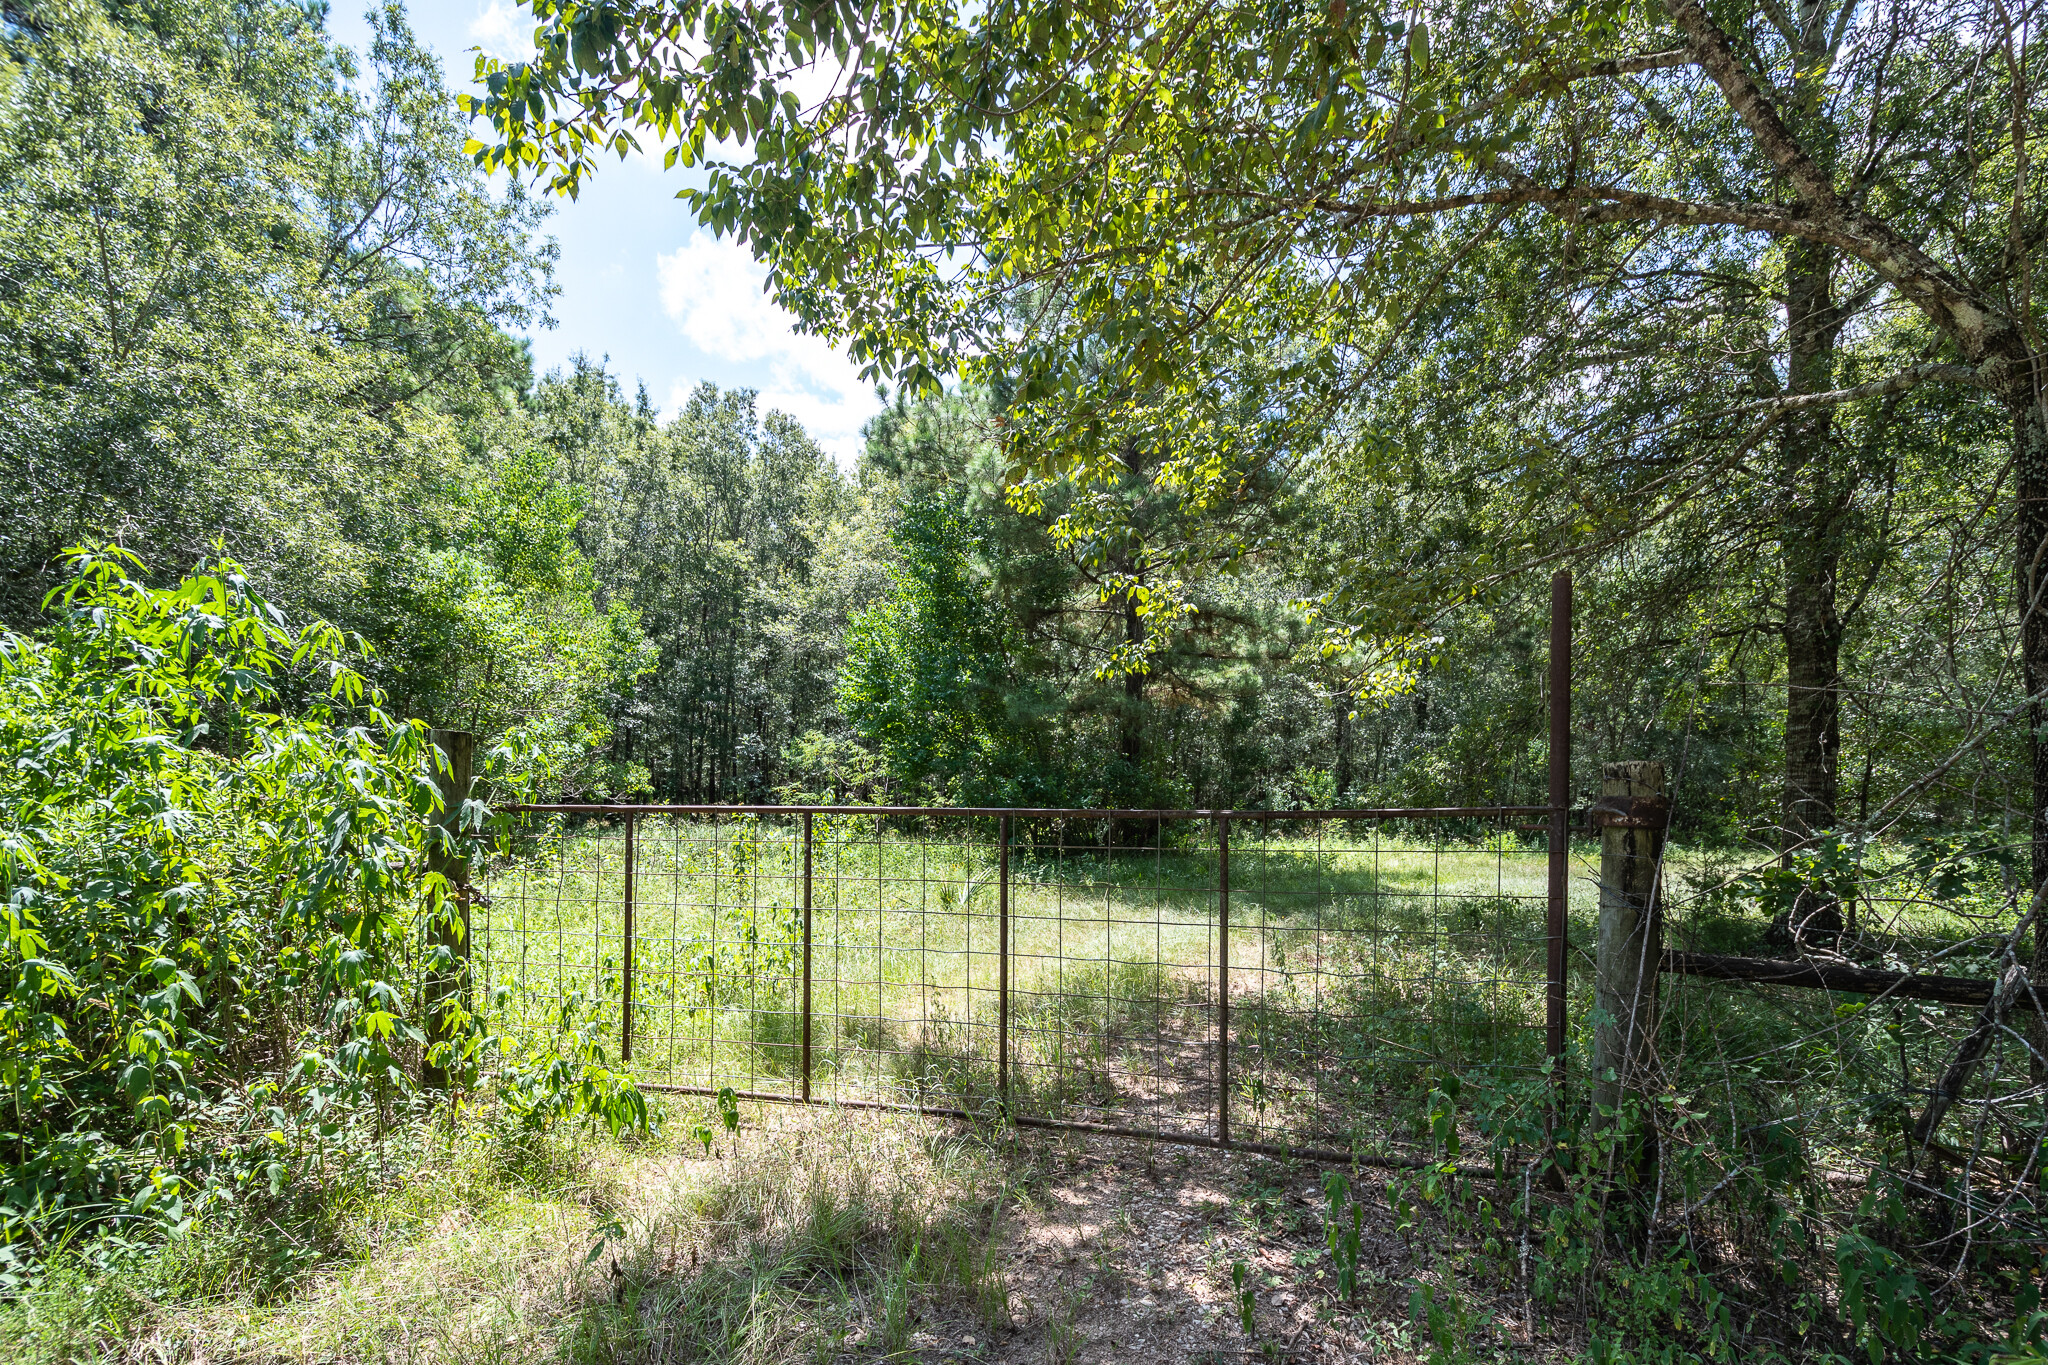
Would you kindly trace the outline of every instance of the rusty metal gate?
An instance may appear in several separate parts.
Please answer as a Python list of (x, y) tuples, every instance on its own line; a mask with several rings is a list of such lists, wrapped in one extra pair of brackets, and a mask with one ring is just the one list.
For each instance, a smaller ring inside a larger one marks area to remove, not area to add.
[(1392, 1151), (1399, 1137), (1372, 1127), (1390, 1111), (1386, 1099), (1444, 1071), (1538, 1071), (1550, 1051), (1551, 851), (1534, 845), (1548, 807), (1264, 812), (814, 807), (519, 807), (520, 851), (481, 879), (473, 917), (473, 969), (500, 1011), (527, 1029), (590, 1020), (649, 1088), (799, 1102), (894, 1106), (1250, 1148), (1354, 1154)]

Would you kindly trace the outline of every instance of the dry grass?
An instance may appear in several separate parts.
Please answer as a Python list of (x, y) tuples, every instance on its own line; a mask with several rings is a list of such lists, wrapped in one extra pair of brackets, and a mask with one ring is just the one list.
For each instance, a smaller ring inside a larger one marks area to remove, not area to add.
[[(122, 1289), (106, 1277), (62, 1279), (0, 1310), (0, 1337), (23, 1342), (25, 1360), (110, 1365), (559, 1362), (563, 1365), (881, 1365), (1118, 1365), (1146, 1361), (1392, 1362), (1573, 1358), (1586, 1348), (1584, 1321), (1532, 1311), (1526, 1287), (1485, 1243), (1503, 1230), (1389, 1200), (1391, 1182), (1360, 1173), (1352, 1189), (1366, 1216), (1355, 1291), (1341, 1295), (1325, 1247), (1321, 1171), (1315, 1167), (1075, 1133), (965, 1129), (935, 1120), (860, 1111), (748, 1106), (741, 1130), (707, 1151), (666, 1142), (626, 1146), (575, 1134), (512, 1155), (490, 1141), (442, 1144), (379, 1195), (338, 1212), (341, 1252), (323, 1269), (267, 1297), (235, 1264), (234, 1249), (202, 1239)], [(1438, 1340), (1412, 1307), (1420, 1285), (1450, 1314)], [(1511, 1193), (1487, 1182), (1470, 1190), (1472, 1210), (1504, 1205)], [(1246, 1336), (1232, 1275), (1245, 1266), (1254, 1325)], [(685, 1134), (698, 1114), (672, 1113), (671, 1131)]]
[[(40, 1290), (0, 1309), (0, 1335), (25, 1342), (34, 1361), (476, 1363), (545, 1360), (790, 1362), (903, 1351), (931, 1330), (986, 1339), (1009, 1311), (997, 1246), (1015, 1165), (987, 1142), (917, 1119), (840, 1111), (774, 1111), (766, 1128), (750, 1123), (706, 1152), (665, 1141), (628, 1148), (586, 1134), (559, 1139), (523, 1172), (488, 1140), (441, 1145), (412, 1171), (393, 1171), (387, 1193), (338, 1212), (339, 1256), (282, 1294), (265, 1294), (243, 1264), (248, 1239), (205, 1230), (132, 1277), (55, 1273)], [(686, 1133), (696, 1114), (672, 1113), (670, 1130)]]

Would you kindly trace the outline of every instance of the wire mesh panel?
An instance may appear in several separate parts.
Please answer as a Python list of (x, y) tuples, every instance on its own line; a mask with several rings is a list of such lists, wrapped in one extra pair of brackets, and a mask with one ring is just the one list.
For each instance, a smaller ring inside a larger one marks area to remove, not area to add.
[(812, 1095), (827, 1100), (994, 1110), (998, 998), (995, 820), (939, 815), (903, 817), (819, 816), (814, 823), (813, 1016)]
[(1187, 1139), (1371, 1151), (1389, 1144), (1378, 1115), (1440, 1068), (1539, 1068), (1543, 1059), (1545, 854), (1516, 831), (1527, 808), (1466, 812), (1249, 813), (640, 807), (519, 809), (508, 853), (488, 872), (474, 913), (476, 974), (504, 1031), (624, 1052), (643, 1084), (802, 1101), (897, 1105), (1115, 1128)]
[(1376, 1127), (1393, 1097), (1411, 1092), (1445, 1072), (1539, 1071), (1544, 1058), (1545, 861), (1498, 817), (1431, 820), (1311, 820), (1263, 818), (1232, 822), (1230, 974), (1233, 1030), (1230, 1073), (1235, 1129), (1248, 1138), (1364, 1150), (1384, 1145), (1391, 1135)]
[(517, 855), (483, 871), (471, 909), (472, 978), (482, 996), (479, 1005), (500, 1032), (526, 1040), (547, 1041), (587, 1028), (616, 1046), (623, 980), (624, 814), (596, 819), (545, 816), (522, 822)]
[[(800, 832), (790, 820), (747, 815), (705, 818), (652, 815), (638, 819), (633, 933), (634, 991), (631, 1056), (636, 1073), (651, 1081), (714, 1088), (725, 1086), (795, 1098), (800, 1092), (802, 932)], [(623, 905), (617, 922), (624, 933)]]
[(1010, 1004), (1010, 1087), (1015, 1113), (1190, 1135), (1208, 1134), (1216, 1113), (1217, 931), (1220, 885), (1215, 822), (1161, 817), (1095, 817), (1079, 814), (1022, 821), (1012, 853), (1010, 929), (1013, 981)]

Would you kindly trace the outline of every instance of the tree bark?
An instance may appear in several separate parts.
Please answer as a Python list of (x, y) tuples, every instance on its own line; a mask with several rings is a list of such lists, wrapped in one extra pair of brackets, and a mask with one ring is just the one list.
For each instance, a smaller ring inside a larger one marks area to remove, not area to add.
[[(1780, 422), (1781, 550), (1784, 573), (1787, 682), (1781, 848), (1788, 854), (1836, 826), (1839, 789), (1842, 624), (1836, 606), (1850, 479), (1835, 447), (1832, 405), (1788, 411)], [(1829, 392), (1835, 385), (1835, 353), (1842, 320), (1832, 295), (1838, 252), (1821, 242), (1792, 238), (1784, 242), (1787, 398)], [(1794, 74), (1789, 111), (1816, 166), (1832, 180), (1838, 142), (1820, 104), (1821, 81)], [(1831, 62), (1831, 6), (1810, 2), (1797, 7), (1798, 27), (1785, 35), (1798, 46), (1802, 70), (1815, 73)], [(1807, 904), (1794, 915), (1803, 925), (1818, 908)], [(1826, 906), (1837, 929), (1840, 915)]]
[[(2029, 769), (2032, 781), (2030, 832), (2030, 890), (2037, 896), (2048, 881), (2048, 745), (2041, 734), (2048, 718), (2040, 693), (2048, 686), (2048, 470), (2048, 418), (2029, 367), (2022, 387), (2006, 395), (2012, 423), (2017, 494), (2016, 592), (2021, 628), (2022, 677), (2027, 696)], [(2037, 1024), (2034, 1031), (2035, 1055), (2032, 1069), (2037, 1079), (2048, 1079), (2048, 1029)], [(2048, 969), (2048, 923), (2035, 929), (2033, 968), (2036, 980)]]
[[(1817, 408), (1788, 414), (1780, 428), (1781, 536), (1785, 600), (1784, 639), (1787, 669), (1781, 845), (1788, 854), (1835, 825), (1839, 793), (1840, 654), (1843, 632), (1836, 601), (1845, 495), (1833, 445), (1832, 408)], [(1835, 252), (1820, 243), (1786, 243), (1788, 393), (1824, 392), (1832, 386), (1837, 322), (1831, 291)]]
[[(1126, 766), (1125, 783), (1135, 785), (1142, 770), (1145, 711), (1145, 676), (1133, 668), (1124, 675), (1122, 713), (1120, 719), (1120, 754)], [(1136, 599), (1126, 594), (1124, 601), (1124, 643), (1135, 648), (1145, 640), (1146, 622), (1138, 613)], [(1158, 829), (1138, 820), (1122, 821), (1118, 831), (1121, 844), (1132, 847), (1143, 847), (1148, 839), (1157, 837)], [(1134, 800), (1134, 789), (1128, 786), (1120, 801), (1128, 802)]]
[[(1132, 591), (1123, 593), (1122, 643), (1126, 653), (1119, 724), (1119, 751), (1126, 767), (1126, 783), (1135, 783), (1143, 769), (1146, 684), (1146, 675), (1137, 669), (1135, 655), (1147, 638), (1147, 623), (1139, 611), (1139, 600)], [(1121, 461), (1124, 471), (1126, 492), (1141, 497), (1155, 461), (1155, 452), (1128, 436), (1122, 442)], [(1142, 579), (1139, 556), (1128, 551), (1117, 556), (1116, 567), (1124, 574)], [(1143, 841), (1148, 832), (1140, 829), (1138, 822), (1126, 822), (1122, 842), (1134, 844)]]
[[(1120, 753), (1133, 774), (1139, 771), (1143, 760), (1143, 739), (1144, 675), (1134, 669), (1126, 672), (1123, 682), (1123, 706), (1120, 728)], [(1145, 641), (1145, 622), (1139, 614), (1136, 599), (1126, 594), (1124, 601), (1124, 643), (1135, 648)]]

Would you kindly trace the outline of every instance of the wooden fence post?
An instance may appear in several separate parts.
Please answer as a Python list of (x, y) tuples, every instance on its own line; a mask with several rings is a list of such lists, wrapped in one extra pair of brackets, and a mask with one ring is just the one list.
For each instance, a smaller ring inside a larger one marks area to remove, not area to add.
[[(453, 961), (445, 967), (430, 967), (425, 978), (423, 999), (428, 1048), (457, 1046), (456, 1007), (467, 983), (470, 942), (468, 862), (459, 850), (460, 811), (470, 792), (476, 740), (472, 733), (456, 730), (433, 729), (428, 737), (442, 758), (434, 764), (433, 778), (441, 796), (442, 810), (434, 817), (427, 857), (427, 871), (443, 874), (455, 887), (452, 913), (429, 924), (424, 947), (431, 956), (444, 949)], [(445, 1089), (450, 1083), (450, 1066), (422, 1057), (421, 1084), (430, 1089)]]
[(1662, 763), (1653, 760), (1603, 764), (1601, 797), (1593, 809), (1593, 819), (1602, 829), (1592, 1067), (1596, 1125), (1599, 1107), (1617, 1107), (1626, 1093), (1640, 1093), (1655, 1028), (1654, 1020), (1658, 974), (1662, 962), (1661, 919), (1656, 886), (1669, 810)]

